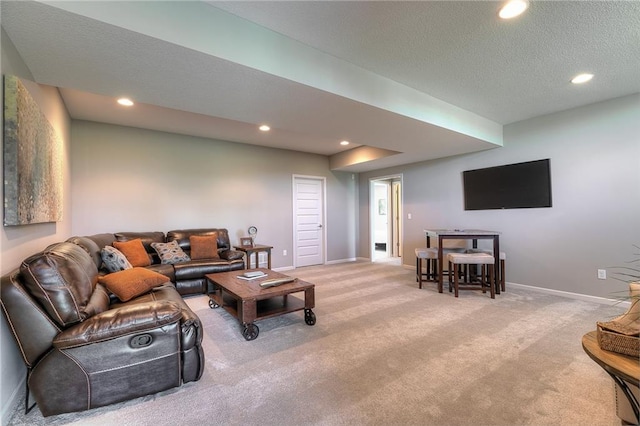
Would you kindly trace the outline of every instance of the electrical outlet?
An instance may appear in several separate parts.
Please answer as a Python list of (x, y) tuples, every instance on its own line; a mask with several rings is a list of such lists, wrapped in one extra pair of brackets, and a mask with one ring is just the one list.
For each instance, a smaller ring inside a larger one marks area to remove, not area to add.
[(287, 251), (285, 248), (283, 251), (283, 256), (287, 256)]
[(602, 279), (602, 280), (606, 279), (606, 270), (602, 269), (598, 269), (597, 273), (598, 279)]
[(407, 217), (409, 221), (410, 220), (412, 219), (412, 214), (410, 213), (409, 212)]

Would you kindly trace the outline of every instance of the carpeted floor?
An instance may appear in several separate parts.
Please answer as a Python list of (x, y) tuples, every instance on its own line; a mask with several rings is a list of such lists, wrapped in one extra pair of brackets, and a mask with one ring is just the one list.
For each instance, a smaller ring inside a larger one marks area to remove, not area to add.
[(412, 270), (389, 264), (356, 262), (287, 271), (291, 275), (316, 284), (316, 326), (305, 325), (302, 311), (257, 322), (261, 333), (255, 341), (244, 341), (237, 321), (222, 309), (209, 309), (206, 295), (186, 299), (203, 321), (206, 370), (201, 380), (160, 394), (85, 412), (43, 418), (37, 408), (25, 417), (20, 406), (9, 424), (16, 425), (152, 425), (203, 424), (240, 425), (577, 425), (620, 425), (615, 410), (612, 381), (581, 349), (581, 335), (595, 328), (595, 321), (617, 316), (624, 308), (558, 297), (543, 293), (511, 288), (493, 300), (477, 291), (463, 291), (457, 300), (450, 293), (438, 294), (433, 284), (419, 291)]

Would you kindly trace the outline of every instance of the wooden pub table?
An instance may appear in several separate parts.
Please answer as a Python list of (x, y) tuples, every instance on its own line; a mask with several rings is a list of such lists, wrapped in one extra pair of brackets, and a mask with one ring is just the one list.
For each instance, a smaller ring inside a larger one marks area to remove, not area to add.
[(431, 247), (430, 237), (434, 237), (438, 238), (438, 289), (439, 293), (443, 293), (444, 266), (445, 262), (443, 248), (445, 239), (469, 239), (473, 240), (473, 247), (476, 248), (478, 239), (491, 239), (493, 243), (494, 269), (494, 282), (491, 284), (494, 285), (496, 295), (500, 294), (499, 274), (496, 272), (500, 270), (500, 258), (499, 237), (500, 233), (496, 231), (469, 229), (456, 229), (452, 230), (440, 229), (425, 229), (426, 239), (426, 247)]
[[(298, 279), (276, 286), (263, 288), (259, 284), (265, 281), (275, 279), (286, 279), (291, 277), (266, 269), (256, 269), (263, 272), (268, 276), (252, 280), (245, 280), (238, 278), (243, 273), (239, 271), (234, 271), (210, 274), (205, 276), (213, 286), (213, 292), (209, 293), (209, 306), (213, 309), (221, 307), (238, 319), (241, 325), (243, 337), (247, 340), (253, 340), (258, 337), (259, 329), (254, 321), (297, 311), (304, 310), (304, 317), (306, 324), (311, 326), (316, 323), (316, 317), (312, 310), (315, 306), (315, 300), (314, 285)], [(303, 299), (292, 294), (303, 293)]]

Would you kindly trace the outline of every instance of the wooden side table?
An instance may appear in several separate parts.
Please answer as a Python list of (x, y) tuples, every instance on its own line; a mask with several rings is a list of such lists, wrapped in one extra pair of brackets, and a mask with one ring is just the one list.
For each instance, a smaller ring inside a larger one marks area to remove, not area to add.
[(268, 269), (271, 269), (271, 252), (272, 246), (255, 244), (251, 247), (245, 246), (234, 246), (234, 249), (242, 252), (246, 253), (247, 257), (247, 261), (244, 269), (251, 269), (251, 259), (253, 254), (255, 253), (255, 268), (259, 268), (259, 252), (267, 252)]
[(638, 359), (633, 357), (601, 349), (597, 341), (597, 331), (591, 331), (583, 336), (582, 341), (582, 345), (584, 350), (590, 358), (603, 368), (612, 378), (627, 398), (636, 418), (636, 422), (640, 417), (640, 410), (638, 401), (632, 391), (629, 387), (628, 382), (636, 386), (640, 386), (640, 363)]

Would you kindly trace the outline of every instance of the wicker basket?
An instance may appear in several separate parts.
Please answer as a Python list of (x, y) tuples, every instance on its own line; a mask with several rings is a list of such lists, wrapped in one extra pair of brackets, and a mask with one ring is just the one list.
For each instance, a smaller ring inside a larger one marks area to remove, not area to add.
[(609, 322), (597, 322), (597, 340), (601, 349), (623, 354), (637, 358), (640, 357), (640, 338), (635, 331), (621, 325), (613, 320)]

